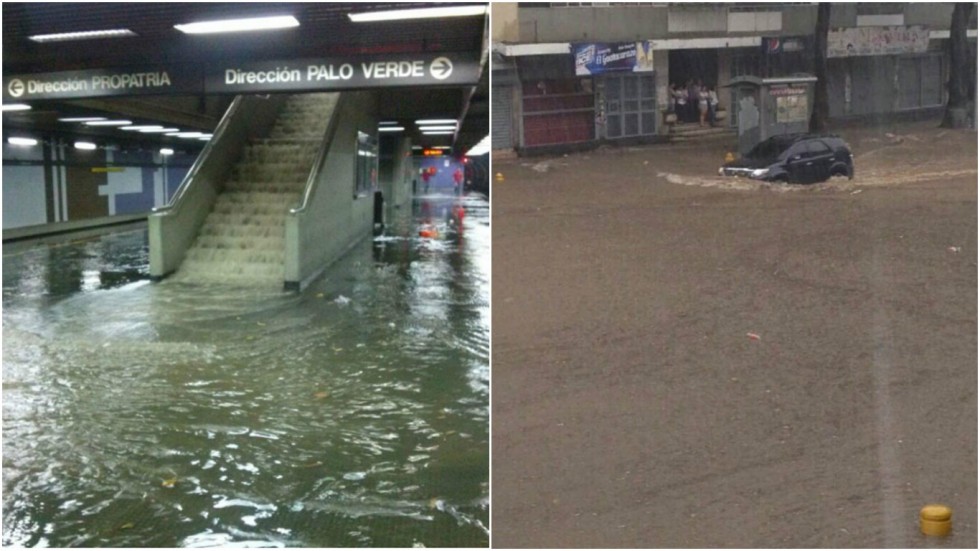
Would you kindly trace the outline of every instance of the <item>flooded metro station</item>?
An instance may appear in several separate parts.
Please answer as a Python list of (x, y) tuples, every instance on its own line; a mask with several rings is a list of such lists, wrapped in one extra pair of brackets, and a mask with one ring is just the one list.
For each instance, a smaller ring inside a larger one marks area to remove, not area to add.
[[(490, 256), (486, 4), (412, 4), (413, 15), (370, 4), (116, 4), (54, 5), (5, 3), (3, 7), (3, 545), (25, 546), (487, 547), (489, 543), (489, 396)], [(250, 19), (290, 17), (284, 28), (195, 35), (204, 23)], [(45, 42), (37, 36), (95, 30), (99, 25), (129, 30), (129, 35)], [(165, 72), (148, 91), (120, 74)], [(118, 87), (95, 94), (93, 82)]]

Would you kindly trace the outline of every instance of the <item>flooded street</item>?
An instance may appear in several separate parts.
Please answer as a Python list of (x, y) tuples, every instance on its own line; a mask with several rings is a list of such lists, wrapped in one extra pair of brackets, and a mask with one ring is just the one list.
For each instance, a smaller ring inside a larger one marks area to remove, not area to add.
[[(489, 415), (490, 247), (489, 206), (485, 199), (473, 196), (460, 200), (467, 212), (461, 229), (447, 220), (456, 203), (452, 198), (429, 198), (401, 211), (382, 236), (365, 239), (301, 293), (149, 281), (146, 229), (59, 243), (3, 246), (3, 544), (30, 546), (314, 546), (487, 546), (489, 541)], [(419, 227), (430, 216), (435, 237), (419, 238)]]
[[(493, 543), (499, 547), (834, 548), (975, 548), (977, 544), (977, 133), (947, 131), (927, 122), (841, 130), (855, 153), (855, 178), (810, 186), (742, 186), (715, 173), (731, 144), (719, 140), (693, 144), (617, 148), (493, 164), (505, 180), (494, 187)], [(925, 537), (919, 530), (919, 511), (928, 503), (944, 503), (953, 509), (953, 532), (946, 538)]]

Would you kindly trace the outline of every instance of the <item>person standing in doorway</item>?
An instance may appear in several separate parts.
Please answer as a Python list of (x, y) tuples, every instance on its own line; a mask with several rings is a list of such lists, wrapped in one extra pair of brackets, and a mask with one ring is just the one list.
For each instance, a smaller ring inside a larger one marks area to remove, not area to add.
[(700, 126), (705, 126), (708, 115), (709, 103), (709, 95), (706, 87), (701, 85), (698, 94), (698, 100), (699, 122)]

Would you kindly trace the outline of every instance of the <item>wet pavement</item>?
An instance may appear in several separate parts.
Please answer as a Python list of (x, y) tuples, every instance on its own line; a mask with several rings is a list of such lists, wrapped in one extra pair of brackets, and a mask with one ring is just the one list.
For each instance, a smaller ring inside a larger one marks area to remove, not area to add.
[[(493, 544), (500, 547), (906, 547), (973, 548), (977, 546), (977, 133), (946, 131), (921, 123), (884, 128), (844, 130), (857, 158), (857, 178), (808, 187), (745, 186), (715, 177), (728, 145), (721, 141), (670, 146), (611, 148), (565, 156), (495, 163), (493, 241)], [(953, 508), (953, 534), (942, 540), (919, 534), (918, 511), (926, 503), (945, 503)]]
[[(214, 545), (301, 546), (486, 546), (489, 541), (489, 214), (487, 201), (474, 195), (460, 200), (466, 213), (462, 227), (441, 215), (457, 206), (455, 199), (432, 197), (398, 213), (384, 235), (364, 240), (302, 293), (148, 280), (146, 229), (115, 232), (104, 236), (3, 246), (3, 544), (31, 546), (210, 546)], [(434, 237), (418, 237), (423, 215), (429, 219)]]

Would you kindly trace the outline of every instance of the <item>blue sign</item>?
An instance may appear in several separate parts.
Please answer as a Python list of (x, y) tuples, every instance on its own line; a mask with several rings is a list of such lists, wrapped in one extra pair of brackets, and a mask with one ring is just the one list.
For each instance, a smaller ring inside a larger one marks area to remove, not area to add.
[(576, 75), (583, 76), (596, 75), (608, 72), (614, 72), (627, 71), (631, 72), (646, 71), (653, 71), (652, 58), (649, 54), (647, 43), (632, 42), (615, 44), (597, 43), (576, 44), (574, 50)]

